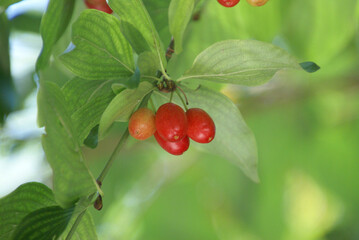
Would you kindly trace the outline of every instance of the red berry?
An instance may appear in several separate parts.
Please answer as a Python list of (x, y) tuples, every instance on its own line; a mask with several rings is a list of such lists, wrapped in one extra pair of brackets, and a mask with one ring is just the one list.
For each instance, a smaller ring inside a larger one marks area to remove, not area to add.
[(189, 140), (188, 136), (186, 136), (179, 141), (175, 142), (170, 142), (165, 140), (159, 135), (157, 131), (156, 131), (154, 135), (159, 145), (165, 150), (169, 153), (175, 155), (181, 155), (186, 151), (188, 150), (189, 146)]
[(146, 108), (141, 108), (132, 114), (132, 115), (129, 121), (129, 125), (128, 126), (130, 135), (139, 140), (144, 140), (148, 138), (153, 135), (156, 130), (155, 125), (155, 115), (150, 109)]
[(176, 104), (170, 103), (166, 103), (159, 107), (159, 109), (157, 110), (155, 122), (156, 124), (156, 129), (159, 135), (166, 141), (175, 142), (179, 141), (186, 136), (187, 132), (187, 120), (186, 115), (182, 108)]
[(85, 0), (85, 4), (86, 4), (88, 8), (93, 9), (97, 9), (97, 10), (105, 12), (111, 14), (113, 12), (111, 8), (110, 8), (105, 0)]
[(193, 140), (200, 143), (207, 143), (211, 142), (214, 138), (215, 134), (215, 125), (212, 119), (204, 110), (197, 108), (190, 108), (186, 113), (187, 118), (188, 122), (188, 126), (187, 135)]
[(217, 0), (222, 6), (227, 7), (233, 7), (238, 4), (240, 0)]
[(247, 0), (248, 3), (253, 6), (261, 6), (267, 3), (268, 0)]

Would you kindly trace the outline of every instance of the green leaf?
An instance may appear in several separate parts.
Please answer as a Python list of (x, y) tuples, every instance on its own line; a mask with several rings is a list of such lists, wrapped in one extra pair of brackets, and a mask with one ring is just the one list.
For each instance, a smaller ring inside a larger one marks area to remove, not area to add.
[[(80, 223), (77, 228), (75, 233), (72, 237), (71, 240), (96, 240), (98, 239), (95, 228), (94, 222), (90, 213), (87, 211), (82, 218)], [(63, 233), (60, 239), (61, 240), (65, 240), (67, 235), (69, 232), (78, 215), (73, 215), (73, 216), (67, 228)]]
[(225, 41), (219, 42), (211, 46), (198, 55), (195, 60), (191, 69), (190, 69), (177, 81), (190, 80), (208, 80), (223, 83), (227, 83), (245, 85), (249, 86), (262, 84), (268, 81), (274, 76), (277, 71), (285, 69), (301, 69), (295, 58), (282, 49), (271, 44), (253, 40), (229, 40)]
[(103, 113), (106, 108), (111, 101), (115, 96), (111, 88), (112, 85), (118, 81), (113, 80), (101, 81), (96, 80), (90, 81), (78, 78), (74, 78), (65, 84), (62, 89), (70, 111), (72, 121), (76, 130), (77, 136), (81, 145), (84, 140), (85, 140), (91, 130), (98, 124)]
[(84, 141), (84, 144), (88, 147), (92, 148), (93, 149), (97, 147), (98, 143), (98, 129), (99, 125), (96, 125), (90, 132), (89, 134)]
[(74, 208), (64, 209), (58, 206), (52, 206), (39, 209), (27, 215), (22, 221), (19, 225), (14, 232), (13, 237), (14, 240), (30, 240), (28, 239), (44, 240), (57, 239), (65, 229), (69, 222), (71, 218)]
[(114, 94), (116, 95), (120, 93), (121, 92), (127, 88), (123, 86), (125, 85), (119, 83), (115, 83), (111, 85), (111, 88)]
[(126, 0), (109, 0), (109, 4), (111, 8), (115, 13), (119, 15), (122, 22), (122, 30), (128, 41), (129, 41), (136, 52), (139, 56), (142, 52), (149, 51), (154, 52), (159, 60), (160, 65), (156, 67), (159, 69), (164, 70), (166, 66), (165, 52), (159, 36), (157, 31), (142, 1), (140, 0), (134, 0), (130, 1)]
[(14, 191), (8, 195), (0, 199), (0, 239), (6, 240), (10, 239), (11, 236), (17, 226), (26, 215), (38, 209), (43, 208), (49, 206), (56, 205), (52, 191), (48, 187), (43, 184), (35, 182), (30, 182), (32, 183), (27, 183), (20, 186)]
[(81, 151), (77, 132), (72, 122), (65, 98), (59, 87), (55, 84), (50, 82), (44, 82), (40, 87), (38, 95), (39, 115), (45, 126), (46, 134), (42, 136), (42, 142), (46, 157), (53, 170), (53, 178), (54, 194), (57, 201), (62, 207), (67, 207), (73, 205), (79, 198), (88, 196), (97, 190), (95, 181), (88, 169), (85, 165)]
[(300, 63), (300, 65), (303, 69), (309, 73), (313, 73), (319, 70), (320, 68), (316, 63), (312, 62), (304, 62)]
[(152, 79), (154, 75), (155, 76), (158, 69), (157, 67), (159, 64), (158, 59), (156, 56), (153, 52), (143, 52), (143, 53), (139, 55), (137, 63), (140, 70), (141, 74), (143, 78), (148, 78)]
[(145, 0), (143, 2), (154, 24), (154, 25), (158, 32), (163, 43), (166, 45), (170, 42), (171, 38), (171, 35), (169, 31), (168, 18), (168, 10), (170, 2), (171, 1), (155, 0)]
[(135, 72), (128, 81), (124, 84), (126, 87), (131, 89), (139, 87), (138, 86), (140, 81), (141, 75), (139, 67), (137, 66), (135, 70)]
[(2, 0), (0, 3), (0, 13), (11, 5), (19, 2), (23, 0)]
[(99, 138), (102, 139), (110, 128), (114, 121), (120, 121), (124, 122), (128, 121), (135, 108), (141, 101), (146, 95), (153, 91), (154, 87), (151, 83), (147, 82), (141, 82), (137, 89), (126, 89), (121, 92), (113, 99), (104, 112), (102, 116), (100, 121), (99, 132)]
[(36, 71), (40, 70), (47, 66), (49, 60), (52, 52), (52, 48), (65, 31), (69, 23), (73, 13), (74, 6), (75, 0), (50, 0), (46, 11), (43, 17), (41, 22), (40, 31), (43, 41), (43, 47), (39, 57), (36, 63)]
[(172, 0), (169, 7), (169, 14), (168, 12), (169, 19), (169, 27), (170, 31), (174, 38), (175, 48), (175, 53), (178, 54), (182, 51), (182, 46), (183, 36), (186, 28), (192, 16), (192, 14), (194, 7), (194, 0)]
[[(191, 143), (192, 145), (210, 152), (226, 159), (238, 166), (249, 178), (256, 182), (259, 182), (257, 167), (258, 158), (257, 153), (257, 147), (254, 135), (245, 123), (239, 110), (232, 101), (222, 94), (206, 88), (202, 86), (197, 90), (192, 90), (184, 86), (182, 86), (188, 98), (189, 104), (189, 108), (200, 108), (207, 112), (212, 118), (216, 127), (216, 135), (213, 141), (208, 144), (199, 144), (193, 141)], [(168, 102), (169, 94), (163, 94), (156, 91), (155, 92), (154, 96), (161, 96), (162, 101)], [(176, 95), (173, 100), (173, 101), (179, 105), (183, 105)]]
[(141, 53), (145, 51), (151, 51), (151, 49), (146, 40), (140, 31), (134, 26), (130, 23), (125, 21), (121, 21), (121, 30), (124, 34), (127, 40), (130, 44), (136, 53), (140, 54)]
[(91, 9), (83, 11), (77, 21), (73, 24), (72, 33), (72, 41), (75, 46), (73, 50), (60, 56), (60, 60), (65, 64), (68, 69), (76, 75), (84, 79), (95, 80), (121, 79), (132, 76), (135, 70), (132, 49), (120, 31), (120, 21), (115, 17), (109, 14), (96, 10)]

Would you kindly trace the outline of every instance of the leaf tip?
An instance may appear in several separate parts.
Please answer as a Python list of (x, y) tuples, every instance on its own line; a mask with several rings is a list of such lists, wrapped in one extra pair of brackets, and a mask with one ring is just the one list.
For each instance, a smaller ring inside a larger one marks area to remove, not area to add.
[(308, 61), (309, 62), (304, 62), (300, 63), (300, 65), (302, 68), (304, 70), (309, 73), (313, 73), (319, 70), (320, 69), (320, 65), (319, 67), (316, 63)]

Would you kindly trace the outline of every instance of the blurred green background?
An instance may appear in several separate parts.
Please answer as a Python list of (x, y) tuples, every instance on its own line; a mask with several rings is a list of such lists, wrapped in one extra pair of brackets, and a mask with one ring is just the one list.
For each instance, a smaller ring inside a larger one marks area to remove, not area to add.
[[(266, 85), (251, 88), (238, 86), (210, 85), (228, 95), (238, 106), (257, 139), (259, 155), (259, 174), (262, 183), (256, 184), (247, 179), (239, 169), (220, 157), (201, 152), (193, 147), (181, 157), (170, 156), (156, 145), (153, 139), (144, 142), (130, 141), (104, 182), (104, 209), (99, 212), (92, 210), (100, 239), (183, 240), (216, 240), (359, 240), (359, 0), (270, 0), (264, 7), (252, 7), (243, 0), (235, 7), (231, 9), (221, 7), (215, 0), (204, 1), (197, 21), (191, 22), (186, 33), (184, 52), (171, 60), (169, 67), (174, 76), (179, 75), (191, 65), (196, 55), (215, 42), (227, 39), (255, 39), (275, 44), (285, 49), (302, 61), (313, 61), (322, 67), (318, 73), (280, 72)], [(25, 181), (40, 181), (51, 186), (51, 170), (44, 159), (40, 141), (41, 129), (36, 128), (36, 79), (34, 72), (36, 58), (42, 48), (38, 29), (46, 1), (38, 0), (28, 0), (12, 6), (5, 12), (1, 9), (0, 43), (6, 47), (7, 29), (10, 34), (10, 48), (0, 47), (2, 69), (0, 73), (1, 98), (0, 113), (7, 113), (0, 128), (0, 197), (5, 195)], [(113, 127), (113, 134), (94, 149), (84, 149), (87, 162), (95, 176), (101, 171), (125, 126), (120, 124)], [(144, 0), (166, 46), (169, 42), (166, 11), (167, 1)], [(45, 75), (61, 85), (72, 77), (55, 58)], [(55, 54), (59, 54), (67, 47), (70, 37), (70, 28), (56, 46)], [(77, 1), (74, 20), (84, 8), (82, 1)], [(11, 74), (4, 68), (8, 54), (11, 65)]]

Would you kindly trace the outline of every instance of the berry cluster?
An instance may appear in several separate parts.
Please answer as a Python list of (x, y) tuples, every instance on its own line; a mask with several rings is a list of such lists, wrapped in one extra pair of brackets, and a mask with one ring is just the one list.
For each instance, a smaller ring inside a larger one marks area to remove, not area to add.
[[(233, 7), (238, 4), (240, 0), (217, 0), (222, 6), (227, 7)], [(268, 0), (247, 0), (248, 3), (253, 6), (261, 6), (267, 3)]]
[(203, 110), (199, 108), (193, 108), (189, 109), (185, 112), (181, 107), (173, 103), (166, 103), (159, 107), (155, 116), (153, 112), (147, 108), (141, 108), (133, 113), (129, 121), (129, 133), (135, 138), (141, 140), (145, 140), (154, 134), (156, 140), (161, 147), (168, 152), (174, 155), (182, 155), (189, 147), (189, 138), (200, 143), (209, 143), (214, 139), (215, 133), (215, 125), (211, 117)]
[(113, 12), (112, 10), (108, 5), (106, 1), (107, 0), (84, 0), (85, 3), (88, 8), (93, 9), (97, 9), (97, 10), (105, 12), (111, 14)]

